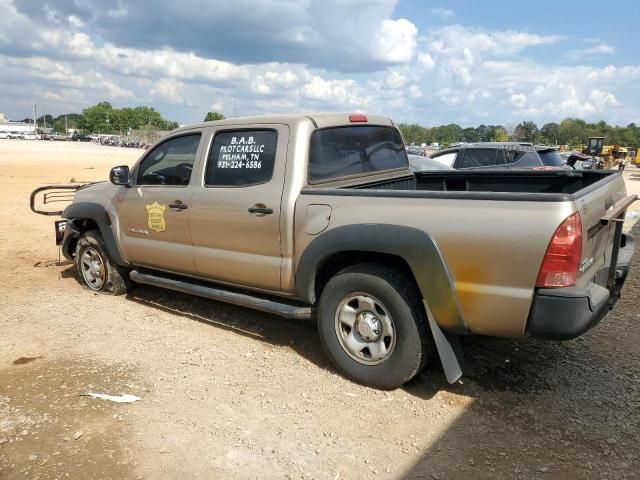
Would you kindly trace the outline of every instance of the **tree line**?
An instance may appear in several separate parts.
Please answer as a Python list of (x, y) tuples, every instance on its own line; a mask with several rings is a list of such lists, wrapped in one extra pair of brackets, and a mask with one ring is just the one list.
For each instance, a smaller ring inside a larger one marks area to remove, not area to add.
[[(167, 120), (152, 107), (140, 106), (131, 108), (127, 107), (116, 109), (108, 102), (101, 102), (93, 106), (84, 109), (82, 113), (72, 113), (64, 114), (54, 117), (48, 114), (42, 115), (36, 119), (38, 127), (51, 128), (55, 131), (64, 132), (68, 129), (81, 130), (88, 134), (98, 133), (111, 134), (121, 134), (130, 129), (135, 130), (173, 130), (179, 126), (177, 122)], [(221, 113), (209, 111), (203, 121), (210, 121), (221, 120), (226, 117)], [(33, 118), (26, 118), (21, 121), (27, 123), (33, 123)]]
[[(60, 132), (65, 132), (65, 127), (69, 129), (78, 129), (88, 134), (94, 133), (121, 134), (129, 130), (171, 130), (178, 127), (178, 123), (163, 118), (161, 114), (153, 108), (146, 106), (115, 108), (108, 102), (102, 102), (84, 109), (81, 113), (71, 113), (60, 115), (56, 117), (47, 114), (37, 118), (38, 127), (47, 127)], [(32, 123), (33, 119), (26, 118), (22, 122)]]
[(509, 126), (497, 125), (481, 125), (477, 127), (464, 128), (456, 124), (451, 124), (433, 127), (424, 127), (418, 124), (401, 123), (399, 127), (407, 144), (429, 144), (436, 142), (444, 146), (458, 142), (481, 142), (508, 141), (529, 142), (538, 144), (579, 146), (586, 143), (588, 137), (605, 137), (605, 143), (634, 147), (640, 146), (640, 128), (635, 123), (631, 123), (625, 127), (608, 125), (605, 121), (590, 123), (578, 118), (566, 118), (559, 123), (551, 122), (540, 127), (531, 121), (524, 121), (516, 125)]
[[(529, 142), (538, 144), (578, 146), (584, 144), (589, 137), (596, 136), (605, 137), (605, 143), (634, 147), (640, 147), (640, 128), (634, 122), (624, 127), (610, 125), (604, 121), (590, 123), (578, 118), (566, 118), (559, 123), (551, 122), (540, 127), (531, 121), (524, 121), (516, 125), (483, 125), (464, 128), (455, 123), (432, 127), (425, 127), (418, 124), (400, 123), (399, 127), (407, 144), (429, 144), (436, 142), (444, 146), (459, 142), (499, 142), (510, 141)], [(54, 117), (50, 115), (40, 116), (37, 121), (39, 127), (50, 127), (57, 131), (64, 132), (65, 128), (81, 130), (85, 133), (123, 133), (130, 129), (135, 130), (171, 130), (178, 127), (178, 123), (166, 119), (152, 107), (146, 106), (115, 108), (107, 101), (83, 109), (82, 113), (69, 113)], [(221, 120), (225, 118), (223, 114), (216, 112), (208, 112), (203, 121)], [(25, 118), (22, 122), (33, 123), (33, 119)]]

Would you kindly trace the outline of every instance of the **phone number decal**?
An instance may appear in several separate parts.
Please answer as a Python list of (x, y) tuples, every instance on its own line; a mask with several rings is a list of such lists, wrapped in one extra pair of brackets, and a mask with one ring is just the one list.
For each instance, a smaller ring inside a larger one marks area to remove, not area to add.
[(218, 168), (229, 169), (260, 169), (262, 165), (261, 166), (261, 161), (251, 160), (246, 161), (240, 160), (220, 160), (216, 163)]

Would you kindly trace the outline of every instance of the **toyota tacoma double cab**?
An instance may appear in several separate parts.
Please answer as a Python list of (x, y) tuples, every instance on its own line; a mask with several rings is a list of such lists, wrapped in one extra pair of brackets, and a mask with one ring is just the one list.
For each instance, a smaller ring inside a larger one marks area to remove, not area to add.
[(208, 122), (176, 129), (146, 151), (132, 168), (121, 166), (111, 169), (109, 182), (80, 186), (55, 229), (64, 256), (75, 263), (82, 282), (92, 291), (123, 295), (133, 283), (152, 285), (293, 318), (316, 318), (322, 346), (337, 369), (355, 381), (379, 388), (396, 388), (413, 378), (432, 356), (439, 355), (447, 380), (454, 382), (463, 374), (459, 335), (529, 336), (548, 339), (572, 339), (596, 325), (615, 304), (628, 272), (634, 248), (632, 238), (621, 233), (626, 209), (636, 198), (627, 195), (621, 173), (611, 171), (533, 170), (411, 172), (402, 137), (396, 125), (387, 117), (358, 114), (270, 115)]

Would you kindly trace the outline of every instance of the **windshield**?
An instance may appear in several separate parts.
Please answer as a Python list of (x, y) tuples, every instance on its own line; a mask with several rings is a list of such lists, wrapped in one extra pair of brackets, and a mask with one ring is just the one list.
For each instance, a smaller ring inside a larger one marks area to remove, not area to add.
[(543, 165), (546, 166), (559, 167), (565, 164), (565, 162), (560, 155), (556, 150), (547, 150), (543, 151), (538, 152)]
[(311, 135), (309, 166), (309, 182), (319, 181), (398, 168), (408, 168), (408, 161), (403, 142), (398, 130), (392, 127), (376, 126), (350, 126), (317, 130)]

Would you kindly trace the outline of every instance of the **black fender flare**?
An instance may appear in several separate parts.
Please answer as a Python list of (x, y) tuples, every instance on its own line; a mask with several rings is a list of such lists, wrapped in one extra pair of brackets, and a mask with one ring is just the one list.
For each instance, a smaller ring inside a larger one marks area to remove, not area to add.
[(413, 273), (423, 298), (439, 326), (451, 333), (465, 333), (469, 331), (462, 314), (456, 294), (453, 278), (435, 240), (425, 232), (416, 228), (385, 224), (361, 224), (337, 227), (320, 235), (309, 244), (303, 253), (297, 266), (296, 281), (296, 290), (300, 299), (315, 304), (315, 283), (317, 273), (327, 259), (337, 253), (353, 251), (389, 254), (404, 259)]
[[(65, 237), (68, 230), (71, 235), (80, 233), (78, 227), (78, 221), (88, 219), (96, 223), (104, 241), (107, 252), (111, 261), (120, 266), (126, 267), (128, 264), (121, 255), (111, 226), (112, 223), (108, 213), (102, 205), (91, 202), (77, 202), (67, 206), (62, 213), (62, 217), (72, 222), (72, 228), (65, 229)], [(65, 243), (66, 237), (63, 241), (63, 251)], [(63, 252), (67, 258), (68, 252)]]

